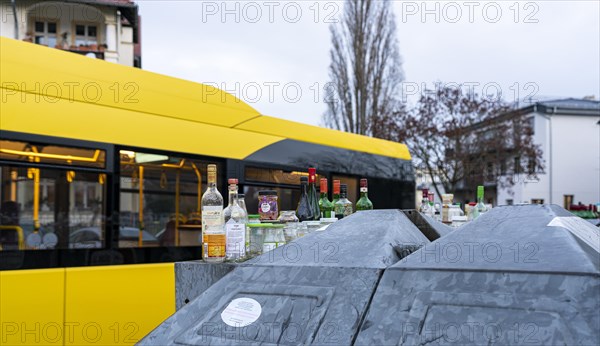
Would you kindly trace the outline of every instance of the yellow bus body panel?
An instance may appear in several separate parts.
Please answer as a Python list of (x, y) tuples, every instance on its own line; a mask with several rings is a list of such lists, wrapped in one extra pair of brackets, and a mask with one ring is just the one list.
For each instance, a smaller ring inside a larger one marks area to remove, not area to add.
[(0, 345), (62, 345), (64, 333), (65, 287), (65, 269), (42, 269), (39, 270), (0, 271)]
[(75, 101), (85, 102), (163, 116), (227, 127), (231, 127), (258, 115), (257, 111), (236, 97), (210, 85), (200, 84), (96, 59), (92, 59), (76, 54), (21, 41), (0, 37), (0, 53), (1, 59), (0, 74), (3, 88), (12, 89)]
[(147, 334), (175, 311), (175, 288), (174, 264), (149, 264), (70, 268), (66, 268), (66, 289), (65, 322), (77, 325), (71, 339), (65, 338), (65, 345), (76, 345), (95, 344), (99, 345), (126, 344), (133, 344)]
[(369, 153), (384, 156), (407, 160), (412, 159), (406, 145), (385, 140), (319, 127), (267, 116), (260, 116), (243, 123), (236, 127), (236, 128), (263, 134), (274, 135), (295, 140)]
[(11, 131), (126, 145), (172, 151), (190, 154), (207, 155), (227, 158), (242, 159), (262, 148), (283, 139), (279, 137), (190, 121), (183, 121), (166, 117), (146, 114), (127, 110), (59, 99), (53, 101), (33, 94), (17, 92), (6, 95), (7, 89), (1, 89), (2, 97), (11, 101), (2, 103), (0, 121), (0, 129)]

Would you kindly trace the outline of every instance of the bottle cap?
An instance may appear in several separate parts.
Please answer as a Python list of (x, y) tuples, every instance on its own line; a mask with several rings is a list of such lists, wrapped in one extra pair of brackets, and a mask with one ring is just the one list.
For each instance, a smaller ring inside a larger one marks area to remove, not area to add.
[(228, 178), (228, 184), (238, 184), (238, 179), (234, 178), (230, 178), (229, 180)]
[(273, 190), (262, 190), (258, 192), (258, 195), (262, 196), (263, 195), (277, 195), (277, 191)]
[(322, 193), (326, 193), (328, 192), (327, 185), (327, 179), (325, 178), (321, 178), (320, 181), (320, 192)]
[(360, 180), (360, 187), (367, 187), (367, 179), (363, 178), (361, 179)]
[(304, 176), (301, 176), (300, 179), (301, 183), (305, 183), (308, 182), (308, 177)]
[(312, 168), (308, 168), (308, 171), (309, 175), (316, 175), (316, 168), (310, 167)]
[(333, 193), (335, 194), (339, 194), (340, 192), (340, 180), (334, 180), (333, 183)]
[(340, 184), (340, 189), (341, 193), (346, 193), (347, 191), (347, 185), (345, 184)]
[(477, 189), (477, 193), (478, 197), (483, 197), (484, 193), (484, 186), (478, 186)]
[(422, 195), (425, 197), (423, 198), (428, 197), (429, 192), (427, 191), (430, 191), (426, 188), (425, 188), (423, 189), (422, 190)]
[(209, 164), (207, 167), (207, 172), (216, 172), (216, 165), (214, 164)]

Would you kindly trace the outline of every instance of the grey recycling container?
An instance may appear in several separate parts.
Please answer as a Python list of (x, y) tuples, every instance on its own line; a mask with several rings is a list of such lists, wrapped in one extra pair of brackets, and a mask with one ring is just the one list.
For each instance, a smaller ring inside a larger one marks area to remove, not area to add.
[(446, 344), (505, 345), (515, 344), (550, 345), (600, 345), (600, 238), (596, 227), (556, 206), (525, 205), (495, 208), (478, 219), (423, 247), (387, 269), (381, 279), (355, 342), (358, 345), (442, 345)]
[(313, 233), (238, 266), (175, 313), (139, 342), (140, 345), (229, 345), (274, 344), (294, 345), (299, 344), (352, 344), (370, 301), (385, 268), (393, 264), (430, 241), (423, 234), (400, 210), (376, 210), (358, 212), (331, 225), (326, 231)]

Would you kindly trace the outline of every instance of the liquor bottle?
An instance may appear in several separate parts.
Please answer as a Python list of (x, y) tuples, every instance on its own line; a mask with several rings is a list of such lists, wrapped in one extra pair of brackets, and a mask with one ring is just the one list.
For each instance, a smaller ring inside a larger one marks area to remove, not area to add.
[(308, 181), (309, 184), (308, 189), (308, 193), (309, 201), (312, 211), (313, 216), (313, 220), (320, 220), (319, 198), (317, 194), (316, 187), (316, 169), (312, 167), (308, 169), (309, 174)]
[(372, 210), (373, 209), (373, 205), (371, 201), (369, 200), (368, 195), (368, 190), (367, 179), (364, 178), (360, 180), (360, 197), (359, 199), (356, 203), (356, 211), (368, 210)]
[(344, 217), (351, 215), (353, 211), (352, 208), (352, 202), (347, 199), (347, 184), (340, 184), (340, 197), (334, 206), (335, 215), (338, 219), (342, 219)]
[(229, 197), (228, 206), (223, 211), (223, 217), (226, 239), (226, 259), (231, 260), (239, 260), (244, 258), (246, 254), (246, 231), (247, 215), (243, 208), (239, 206), (238, 195), (238, 179), (228, 179), (229, 187), (228, 186)]
[(203, 252), (203, 257), (206, 262), (222, 262), (225, 258), (225, 245), (226, 247), (225, 231), (223, 225), (223, 198), (216, 186), (217, 181), (216, 165), (210, 164), (207, 168), (207, 174), (208, 186), (206, 191), (203, 195), (201, 200)]
[(434, 197), (434, 193), (433, 192), (429, 192), (428, 195), (428, 210), (427, 215), (433, 218), (435, 217)]
[(340, 180), (333, 180), (333, 196), (332, 202), (334, 205), (335, 207), (336, 202), (339, 200), (340, 196)]
[(477, 194), (478, 202), (474, 208), (472, 212), (473, 212), (473, 220), (477, 219), (477, 218), (488, 211), (488, 209), (484, 202), (484, 186), (478, 186), (477, 190)]
[(424, 188), (423, 190), (422, 188), (422, 201), (419, 210), (422, 213), (427, 214), (428, 212), (429, 206), (429, 202), (428, 189)]
[(335, 216), (333, 203), (328, 200), (328, 195), (327, 178), (320, 178), (320, 198), (319, 202), (320, 214), (320, 218), (334, 218)]
[(304, 176), (300, 178), (301, 184), (301, 196), (296, 210), (296, 214), (300, 222), (301, 221), (309, 221), (314, 219), (313, 211), (311, 207), (308, 195), (308, 178)]

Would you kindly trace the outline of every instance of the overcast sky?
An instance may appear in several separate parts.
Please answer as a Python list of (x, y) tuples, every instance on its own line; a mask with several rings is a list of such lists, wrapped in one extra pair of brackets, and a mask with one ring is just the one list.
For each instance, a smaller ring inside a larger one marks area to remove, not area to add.
[[(600, 96), (600, 9), (598, 0), (586, 1), (540, 1), (454, 2), (428, 1), (425, 9), (420, 1), (394, 1), (394, 9), (398, 26), (397, 30), (405, 77), (404, 89), (407, 95), (434, 88), (436, 82), (467, 83), (478, 93), (498, 97), (498, 91), (507, 102), (530, 96), (534, 98)], [(326, 108), (322, 100), (328, 77), (330, 38), (329, 27), (342, 11), (343, 2), (322, 0), (294, 1), (172, 1), (138, 0), (142, 20), (142, 63), (144, 69), (197, 82), (213, 83), (243, 99), (263, 114), (318, 125)]]

